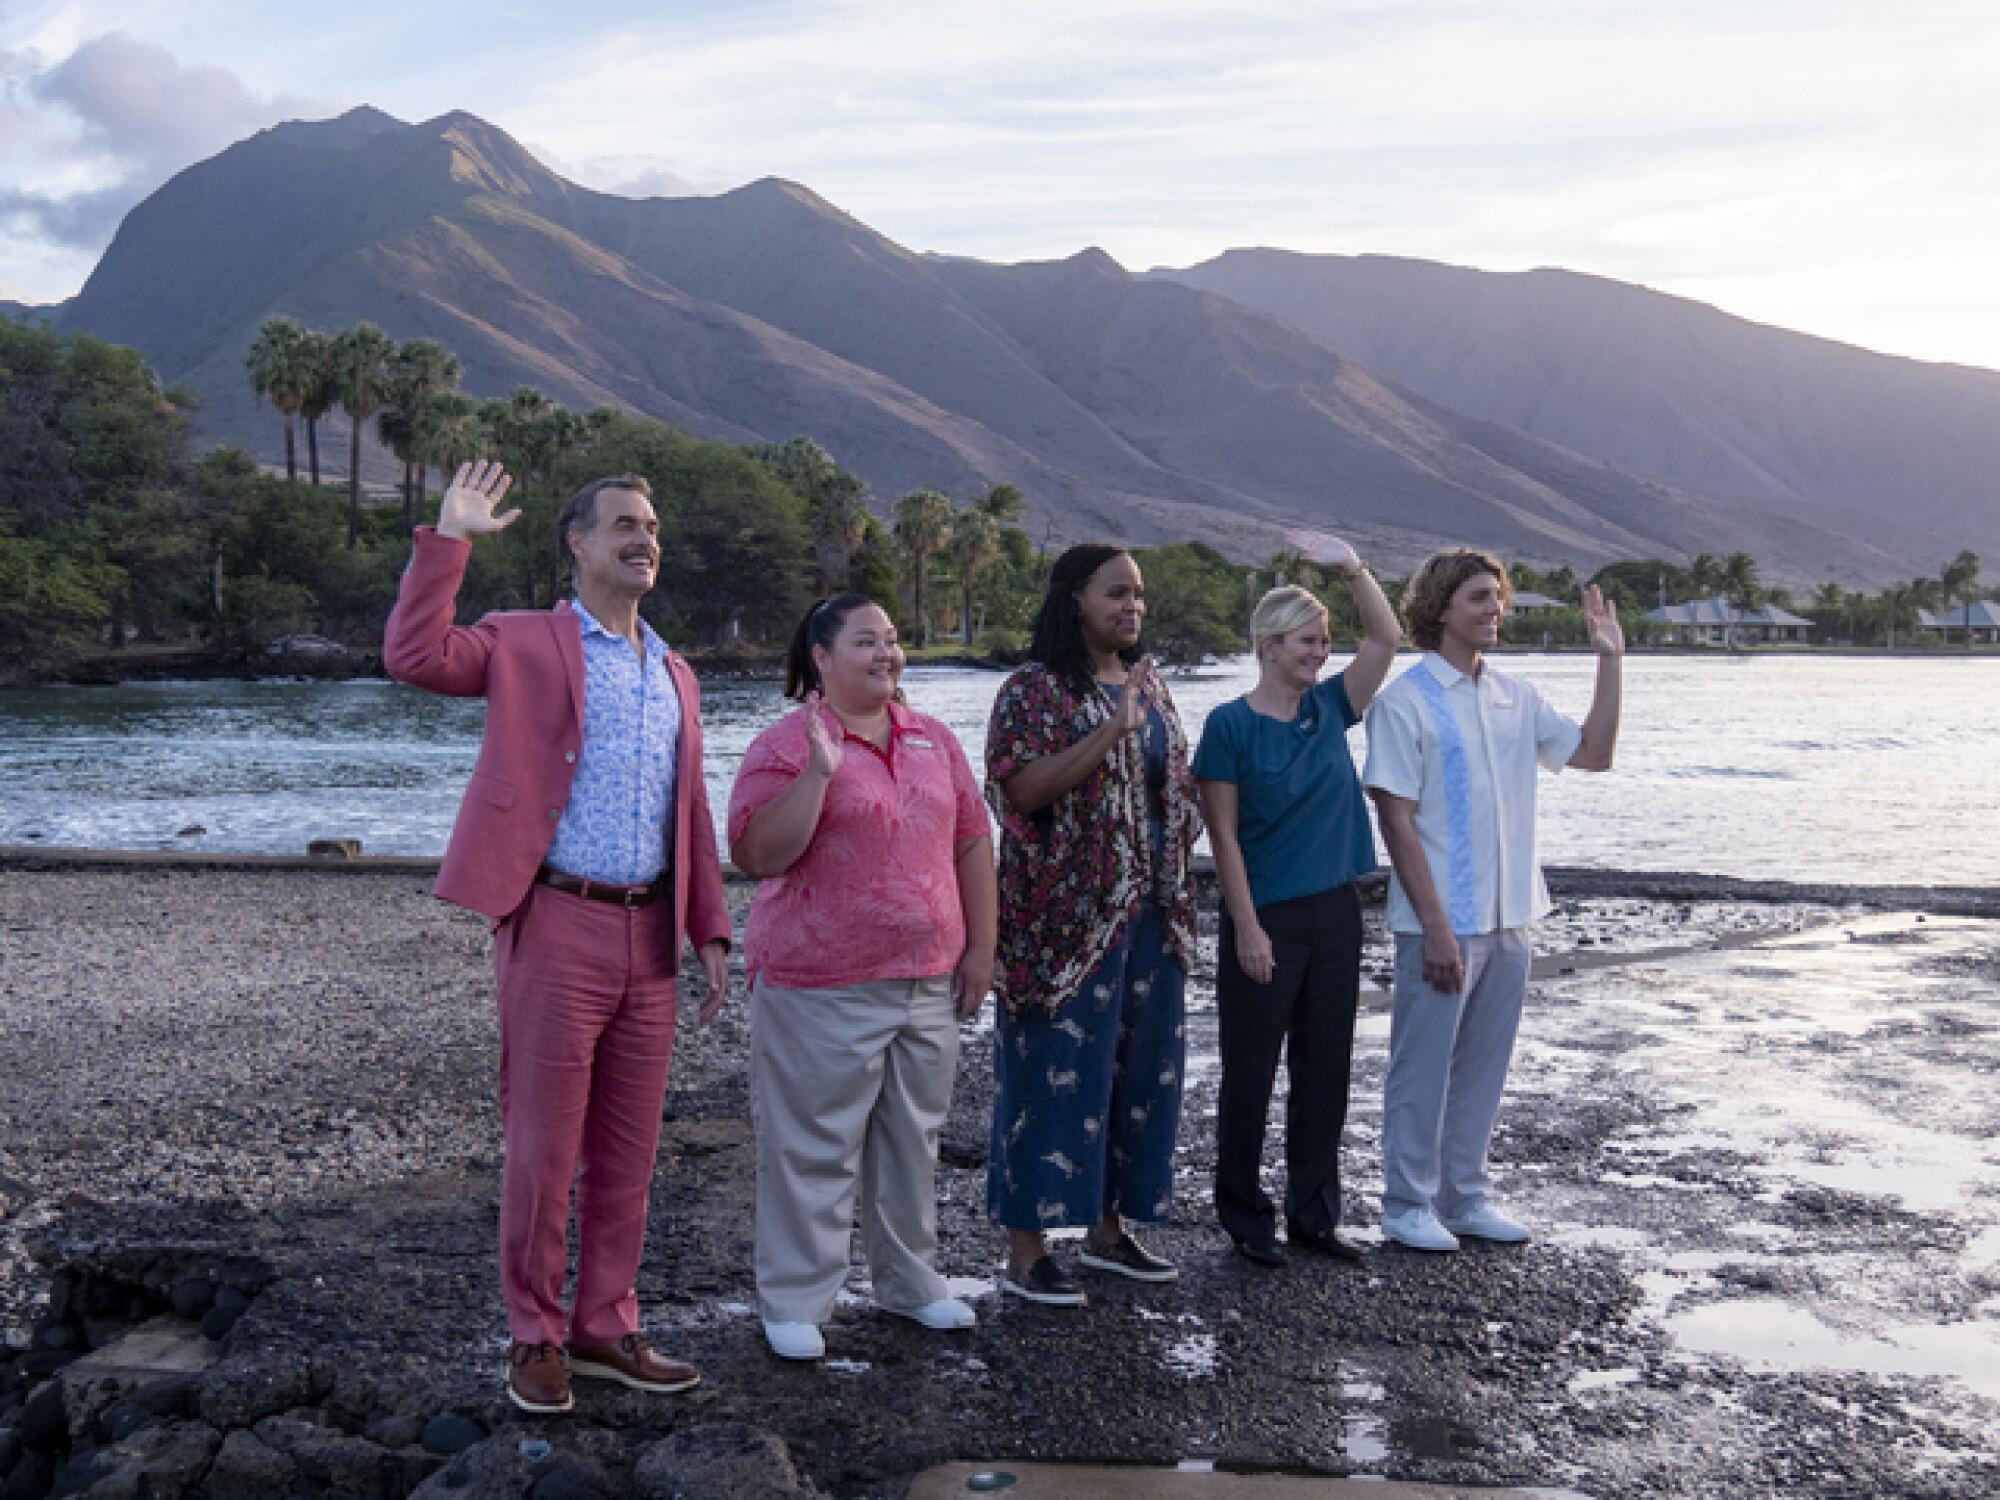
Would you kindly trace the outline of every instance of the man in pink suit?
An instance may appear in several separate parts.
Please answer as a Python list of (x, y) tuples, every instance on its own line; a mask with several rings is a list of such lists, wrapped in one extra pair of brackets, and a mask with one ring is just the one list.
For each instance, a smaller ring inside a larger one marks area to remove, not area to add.
[[(385, 635), (384, 664), (395, 678), (440, 694), (486, 698), (487, 727), (435, 888), (438, 897), (484, 915), (492, 925), (501, 1035), (499, 1095), (506, 1149), (499, 1232), (501, 1276), (511, 1335), (507, 1394), (528, 1412), (569, 1411), (571, 1373), (666, 1393), (695, 1386), (697, 1371), (654, 1352), (640, 1334), (635, 1288), (675, 1024), (677, 972), (683, 939), (695, 947), (706, 974), (705, 1025), (725, 998), (730, 927), (703, 775), (697, 687), (691, 671), (637, 615), (659, 571), (658, 528), (645, 480), (628, 474), (587, 484), (562, 509), (556, 541), (575, 578), (576, 596), (548, 610), (489, 614), (470, 627), (453, 626), (454, 603), (474, 538), (509, 526), (520, 511), (496, 513), (512, 481), (497, 464), (463, 465), (442, 499), (438, 526), (420, 528)], [(571, 1183), (575, 1181), (579, 1271), (571, 1309), (562, 1306)]]

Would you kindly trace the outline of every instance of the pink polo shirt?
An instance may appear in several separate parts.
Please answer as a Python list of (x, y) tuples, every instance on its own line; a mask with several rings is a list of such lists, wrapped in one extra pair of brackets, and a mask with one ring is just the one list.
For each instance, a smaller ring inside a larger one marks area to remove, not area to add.
[[(760, 882), (745, 928), (745, 970), (782, 989), (830, 988), (882, 979), (924, 978), (951, 973), (964, 953), (965, 931), (955, 866), (955, 845), (990, 832), (978, 784), (954, 735), (941, 722), (891, 702), (891, 743), (887, 753), (847, 731), (840, 765), (827, 791), (820, 820), (805, 853), (781, 876)], [(728, 836), (735, 843), (756, 811), (789, 787), (810, 759), (805, 709), (796, 710), (760, 734), (745, 755), (731, 793)], [(827, 710), (823, 719), (830, 729), (838, 723)]]

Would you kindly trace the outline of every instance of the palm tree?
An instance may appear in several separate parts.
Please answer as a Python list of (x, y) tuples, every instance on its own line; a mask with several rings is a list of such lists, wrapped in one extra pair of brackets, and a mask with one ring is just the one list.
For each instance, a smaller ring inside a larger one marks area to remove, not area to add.
[(1001, 526), (1015, 525), (1022, 519), (1025, 512), (1025, 501), (1020, 491), (1011, 484), (1002, 483), (993, 487), (983, 499), (978, 502), (977, 508)]
[(332, 362), (332, 339), (314, 330), (303, 330), (297, 347), (302, 393), (300, 411), (306, 427), (311, 484), (317, 490), (322, 483), (317, 440), (318, 423), (334, 406), (338, 398), (338, 386)]
[(951, 519), (946, 551), (959, 572), (962, 590), (961, 641), (968, 649), (973, 643), (974, 594), (978, 578), (998, 558), (1000, 550), (1000, 529), (997, 519), (982, 506), (957, 512)]
[(1829, 580), (1818, 585), (1807, 608), (1826, 640), (1840, 636), (1842, 626), (1847, 625), (1850, 612), (1849, 597), (1837, 581)]
[[(1964, 622), (1964, 637), (1966, 648), (1970, 649), (1972, 642), (1969, 608), (1970, 602), (1977, 597), (1977, 586), (1980, 564), (1977, 555), (1968, 550), (1963, 550), (1940, 570), (1939, 591), (1943, 610), (1947, 616), (1954, 602), (1963, 600), (1967, 606)], [(1941, 634), (1948, 645), (1948, 628)]]
[(360, 508), (360, 457), (362, 433), (368, 420), (388, 397), (388, 365), (397, 348), (389, 336), (373, 324), (363, 323), (334, 337), (331, 355), (338, 402), (351, 420), (347, 548), (353, 551), (358, 544)]
[(865, 483), (842, 470), (827, 451), (807, 436), (798, 436), (779, 444), (768, 444), (751, 450), (803, 503), (812, 530), (817, 571), (822, 593), (830, 595), (847, 587), (853, 552), (860, 545), (868, 518)]
[(944, 549), (948, 539), (952, 510), (948, 497), (936, 490), (924, 488), (913, 491), (902, 498), (896, 505), (895, 537), (903, 549), (911, 573), (916, 620), (915, 631), (919, 647), (928, 643), (927, 590), (929, 559)]
[(1720, 584), (1733, 615), (1726, 633), (1726, 645), (1734, 646), (1735, 615), (1746, 614), (1757, 606), (1761, 593), (1756, 562), (1748, 554), (1739, 551), (1730, 554), (1721, 565)]
[(410, 448), (417, 475), (417, 506), (424, 504), (427, 469), (435, 466), (443, 476), (452, 473), (459, 465), (476, 459), (483, 450), (483, 435), (480, 428), (477, 402), (455, 391), (435, 391), (426, 395), (412, 414)]
[(490, 446), (524, 489), (537, 472), (541, 444), (536, 427), (557, 405), (535, 387), (520, 385), (505, 398), (488, 400), (480, 407), (480, 421), (487, 433)]
[(415, 457), (415, 437), (419, 411), (429, 395), (455, 388), (463, 370), (457, 357), (434, 340), (420, 339), (399, 346), (387, 364), (386, 406), (377, 414), (377, 434), (402, 462), (405, 530), (413, 528), (416, 504), (421, 498), (424, 467)]
[(264, 321), (246, 355), (246, 366), (254, 392), (260, 400), (268, 400), (283, 417), (287, 481), (297, 481), (295, 421), (304, 403), (309, 372), (302, 357), (304, 329), (289, 317), (275, 316)]
[(1723, 584), (1723, 567), (1713, 555), (1703, 552), (1694, 558), (1688, 570), (1688, 584), (1696, 599), (1710, 597), (1721, 591)]

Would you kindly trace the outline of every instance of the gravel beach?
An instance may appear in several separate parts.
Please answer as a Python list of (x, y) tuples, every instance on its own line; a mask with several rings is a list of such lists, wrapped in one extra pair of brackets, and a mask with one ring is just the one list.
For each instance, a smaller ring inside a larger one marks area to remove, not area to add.
[[(1218, 1462), (1581, 1495), (1990, 1495), (2000, 1488), (2000, 1088), (2000, 896), (1760, 889), (1589, 876), (1559, 883), (1494, 1153), (1499, 1183), (1538, 1241), (1435, 1258), (1383, 1247), (1373, 1231), (1387, 996), (1365, 990), (1347, 1156), (1348, 1222), (1370, 1249), (1360, 1270), (1300, 1257), (1273, 1274), (1235, 1257), (1207, 1210), (1214, 1098), (1211, 919), (1191, 998), (1189, 1083), (1176, 1217), (1147, 1236), (1184, 1274), (1164, 1289), (1094, 1282), (1083, 1312), (1004, 1305), (989, 1290), (999, 1245), (982, 1212), (990, 1027), (970, 1027), (944, 1154), (941, 1264), (982, 1312), (971, 1334), (935, 1335), (875, 1313), (858, 1269), (819, 1367), (784, 1366), (765, 1353), (753, 1310), (745, 1019), (739, 996), (712, 1029), (681, 1025), (639, 1292), (656, 1342), (705, 1371), (694, 1397), (657, 1399), (584, 1384), (574, 1417), (530, 1420), (498, 1400), (503, 1332), (493, 1251), (500, 1141), (492, 1090), (497, 1049), (484, 923), (433, 901), (423, 868), (270, 868), (13, 860), (0, 873), (0, 1500), (19, 1495), (756, 1495), (901, 1496), (920, 1471), (960, 1459)], [(1366, 974), (1387, 977), (1378, 911)], [(1281, 1171), (1281, 1110), (1266, 1160)]]

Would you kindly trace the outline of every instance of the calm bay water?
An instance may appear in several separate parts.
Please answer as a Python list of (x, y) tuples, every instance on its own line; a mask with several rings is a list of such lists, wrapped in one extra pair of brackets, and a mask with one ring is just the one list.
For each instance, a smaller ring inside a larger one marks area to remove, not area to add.
[[(1542, 781), (1543, 856), (1551, 863), (1833, 882), (1990, 884), (2000, 881), (2000, 659), (1667, 656), (1630, 659), (1619, 769), (1605, 777), (1568, 773)], [(313, 837), (358, 836), (368, 853), (432, 854), (442, 850), (478, 742), (484, 707), (384, 683), (175, 683), (0, 693), (0, 844), (300, 853)], [(784, 708), (772, 683), (705, 684), (709, 792), (719, 827), (734, 769), (749, 741)], [(977, 767), (998, 674), (958, 668), (911, 669), (904, 682), (913, 704), (952, 725)], [(1577, 717), (1588, 707), (1594, 663), (1584, 655), (1501, 658)], [(1244, 691), (1255, 678), (1247, 657), (1169, 681), (1193, 736), (1214, 706)], [(1366, 747), (1358, 729), (1351, 739), (1358, 762)]]

